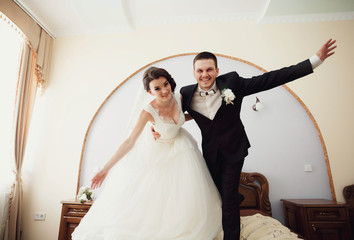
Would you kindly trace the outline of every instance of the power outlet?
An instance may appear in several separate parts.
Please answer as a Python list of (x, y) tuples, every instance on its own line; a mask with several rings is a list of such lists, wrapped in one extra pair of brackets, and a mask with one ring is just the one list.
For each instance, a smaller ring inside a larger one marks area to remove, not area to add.
[(34, 215), (34, 220), (37, 221), (45, 221), (46, 215), (46, 213), (42, 212), (36, 212)]
[(312, 172), (312, 165), (310, 164), (304, 164), (304, 171), (307, 172)]

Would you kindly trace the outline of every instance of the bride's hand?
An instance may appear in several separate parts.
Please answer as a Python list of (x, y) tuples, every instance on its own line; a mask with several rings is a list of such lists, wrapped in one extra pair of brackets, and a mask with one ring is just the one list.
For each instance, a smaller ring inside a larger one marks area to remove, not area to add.
[(91, 180), (91, 189), (95, 189), (101, 187), (102, 184), (104, 180), (108, 174), (108, 171), (104, 170), (106, 169), (101, 169), (103, 170), (98, 171), (95, 175)]
[(161, 136), (158, 132), (157, 133), (152, 125), (151, 127), (151, 131), (153, 135), (154, 139), (155, 140), (159, 139)]

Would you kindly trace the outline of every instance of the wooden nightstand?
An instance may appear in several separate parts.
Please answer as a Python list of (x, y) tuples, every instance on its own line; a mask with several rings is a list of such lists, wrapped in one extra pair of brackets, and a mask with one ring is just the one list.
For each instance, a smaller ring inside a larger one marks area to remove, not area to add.
[(58, 240), (71, 240), (71, 235), (74, 230), (78, 225), (83, 217), (88, 211), (90, 208), (93, 202), (89, 202), (81, 203), (78, 201), (71, 200), (73, 201), (62, 201), (62, 211), (60, 225)]
[(349, 205), (343, 203), (339, 203), (331, 200), (319, 199), (282, 199), (286, 225), (293, 231), (301, 235), (308, 240), (351, 240), (351, 233), (349, 221), (349, 215), (348, 213)]

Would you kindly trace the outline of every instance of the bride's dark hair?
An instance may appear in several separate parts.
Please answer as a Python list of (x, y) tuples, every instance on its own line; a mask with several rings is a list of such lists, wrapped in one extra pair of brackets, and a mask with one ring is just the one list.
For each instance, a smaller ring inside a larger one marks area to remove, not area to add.
[(153, 67), (149, 67), (144, 73), (143, 78), (143, 82), (144, 88), (147, 92), (148, 91), (150, 90), (149, 83), (154, 80), (157, 79), (162, 76), (163, 77), (165, 77), (171, 86), (172, 93), (173, 92), (174, 92), (176, 85), (176, 84), (173, 78), (172, 77), (165, 69), (161, 68)]

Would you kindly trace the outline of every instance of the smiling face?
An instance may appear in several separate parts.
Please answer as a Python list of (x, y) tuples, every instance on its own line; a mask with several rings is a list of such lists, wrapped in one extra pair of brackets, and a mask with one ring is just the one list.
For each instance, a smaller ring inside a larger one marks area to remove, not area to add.
[(219, 69), (215, 66), (215, 63), (213, 59), (199, 59), (201, 60), (197, 60), (194, 64), (194, 67), (193, 74), (198, 83), (199, 87), (203, 90), (207, 91), (211, 88), (215, 81), (215, 80), (219, 73)]
[(153, 80), (149, 83), (149, 87), (150, 89), (148, 92), (159, 100), (163, 101), (167, 101), (171, 99), (172, 95), (171, 85), (170, 84), (165, 77), (162, 76), (158, 78)]

